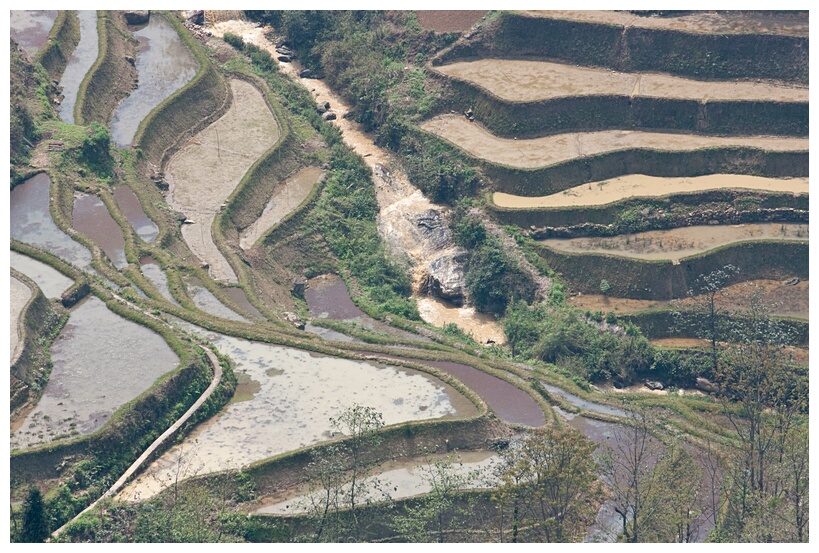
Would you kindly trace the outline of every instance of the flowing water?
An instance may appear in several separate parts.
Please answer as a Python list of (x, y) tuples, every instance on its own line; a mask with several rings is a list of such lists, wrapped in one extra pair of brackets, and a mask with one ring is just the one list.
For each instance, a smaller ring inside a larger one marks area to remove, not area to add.
[(148, 25), (132, 33), (139, 43), (135, 63), (138, 74), (138, 86), (116, 109), (111, 120), (110, 127), (112, 141), (120, 148), (129, 147), (140, 123), (157, 105), (191, 80), (198, 70), (198, 63), (172, 25), (161, 15), (151, 15)]
[(141, 239), (148, 243), (153, 242), (158, 234), (159, 230), (157, 226), (145, 213), (136, 194), (127, 186), (122, 185), (114, 189), (113, 196), (118, 206)]
[(89, 434), (103, 425), (117, 409), (149, 388), (161, 376), (174, 368), (180, 361), (161, 336), (110, 311), (100, 299), (91, 296), (72, 310), (68, 321), (51, 347), (52, 371), (39, 403), (11, 435), (11, 449), (26, 447), (73, 435)]
[(78, 93), (80, 85), (88, 71), (97, 59), (99, 51), (99, 38), (97, 26), (97, 12), (93, 10), (81, 10), (77, 12), (79, 16), (81, 37), (64, 71), (59, 84), (63, 88), (62, 92), (64, 97), (61, 103), (57, 108), (57, 112), (61, 120), (67, 123), (74, 123), (74, 112)]
[(10, 201), (10, 217), (11, 237), (27, 244), (46, 250), (84, 270), (91, 270), (92, 254), (86, 247), (73, 240), (54, 223), (49, 210), (50, 198), (50, 179), (46, 173), (40, 173), (11, 190)]
[(117, 223), (111, 216), (106, 206), (99, 196), (75, 192), (73, 215), (73, 227), (79, 232), (88, 237), (99, 246), (118, 269), (122, 269), (128, 265), (125, 253), (125, 244), (122, 230)]
[(10, 35), (26, 52), (32, 58), (47, 42), (49, 33), (57, 17), (57, 10), (10, 10)]
[(65, 276), (55, 269), (48, 265), (30, 257), (11, 251), (10, 254), (10, 266), (34, 281), (47, 298), (60, 298), (63, 292), (73, 284), (73, 280)]

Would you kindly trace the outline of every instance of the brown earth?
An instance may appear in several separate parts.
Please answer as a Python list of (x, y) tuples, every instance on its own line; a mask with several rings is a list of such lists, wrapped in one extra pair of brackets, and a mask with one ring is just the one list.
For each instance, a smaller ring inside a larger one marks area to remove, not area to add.
[(445, 114), (431, 119), (421, 124), (421, 128), (440, 137), (465, 151), (470, 155), (491, 163), (526, 169), (546, 167), (580, 157), (596, 155), (616, 151), (642, 148), (666, 151), (691, 151), (700, 149), (720, 147), (752, 147), (775, 151), (808, 151), (809, 139), (758, 136), (750, 137), (716, 137), (677, 133), (664, 133), (618, 130), (578, 133), (569, 133), (527, 140), (507, 139), (497, 137), (478, 124), (459, 115)]
[(454, 78), (472, 83), (502, 99), (511, 102), (529, 102), (567, 97), (612, 95), (654, 98), (686, 99), (702, 101), (713, 100), (732, 100), (794, 102), (809, 102), (809, 89), (805, 87), (752, 82), (712, 81), (708, 82), (657, 74), (624, 73), (601, 69), (595, 69), (541, 61), (483, 59), (474, 61), (455, 63), (439, 67), (434, 70)]
[(433, 30), (440, 33), (449, 32), (460, 32), (468, 30), (479, 20), (489, 12), (486, 10), (416, 10), (418, 21), (422, 28)]
[[(736, 284), (726, 288), (721, 300), (724, 305), (733, 306), (740, 305), (751, 290), (759, 290), (764, 303), (771, 306), (772, 315), (792, 317), (808, 320), (809, 316), (809, 281), (801, 281), (795, 285), (788, 286), (774, 280), (755, 280)], [(569, 298), (569, 303), (579, 308), (594, 311), (613, 312), (617, 314), (631, 313), (651, 309), (667, 308), (672, 306), (685, 307), (697, 301), (694, 297), (675, 301), (665, 301), (641, 300), (608, 297), (601, 295), (590, 295), (582, 294)]]
[(21, 352), (23, 330), (24, 324), (21, 318), (24, 308), (32, 296), (32, 292), (27, 285), (13, 276), (11, 276), (10, 287), (10, 351), (11, 355), (10, 360), (12, 365)]

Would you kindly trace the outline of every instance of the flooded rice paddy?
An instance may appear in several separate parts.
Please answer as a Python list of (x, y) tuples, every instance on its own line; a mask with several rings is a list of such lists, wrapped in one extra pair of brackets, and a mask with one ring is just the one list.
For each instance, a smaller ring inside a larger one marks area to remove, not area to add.
[(198, 64), (172, 25), (162, 16), (153, 14), (146, 26), (134, 32), (134, 37), (139, 41), (135, 64), (138, 74), (138, 86), (116, 109), (110, 124), (111, 139), (119, 148), (126, 148), (130, 145), (140, 123), (158, 104), (182, 87), (194, 77), (198, 69)]
[(628, 413), (626, 411), (606, 405), (585, 400), (560, 388), (541, 381), (540, 383), (550, 394), (554, 394), (561, 397), (570, 404), (578, 408), (607, 415), (621, 417), (627, 417)]
[(110, 311), (100, 299), (91, 296), (72, 310), (68, 322), (51, 346), (52, 372), (39, 402), (29, 415), (18, 423), (11, 436), (11, 448), (23, 448), (68, 436), (89, 434), (104, 424), (117, 409), (149, 388), (159, 377), (175, 368), (179, 360), (161, 336)]
[(226, 294), (230, 297), (232, 301), (249, 313), (255, 319), (265, 320), (265, 317), (252, 305), (243, 289), (236, 287), (229, 287), (225, 289)]
[(110, 214), (102, 199), (95, 195), (75, 192), (73, 215), (73, 228), (88, 237), (98, 245), (117, 268), (122, 269), (128, 265), (125, 253), (125, 244), (122, 230)]
[(141, 239), (148, 243), (153, 242), (158, 234), (159, 230), (157, 226), (145, 213), (136, 194), (127, 186), (122, 185), (114, 189), (113, 196), (118, 206), (137, 234)]
[(421, 128), (457, 146), (472, 156), (492, 163), (524, 169), (532, 169), (550, 166), (576, 158), (632, 149), (658, 149), (683, 152), (722, 147), (751, 147), (774, 151), (808, 151), (808, 139), (753, 136), (745, 137), (728, 137), (706, 136), (678, 133), (662, 133), (622, 130), (616, 130), (580, 133), (568, 133), (526, 140), (506, 139), (495, 136), (478, 124), (458, 115), (447, 114), (435, 117), (421, 124)]
[(19, 355), (22, 345), (20, 328), (24, 323), (21, 319), (24, 308), (32, 296), (32, 291), (28, 285), (11, 275), (10, 281), (10, 361), (12, 365)]
[(448, 324), (455, 324), (463, 331), (468, 334), (479, 343), (494, 343), (501, 345), (505, 343), (505, 336), (501, 327), (492, 316), (476, 312), (474, 307), (463, 306), (459, 307), (434, 296), (423, 296), (417, 298), (418, 309), (422, 319), (427, 323), (442, 327)]
[(240, 240), (240, 247), (245, 250), (251, 248), (259, 238), (297, 208), (307, 197), (324, 174), (320, 167), (306, 167), (284, 182), (275, 192), (258, 219), (241, 233)]
[(180, 305), (176, 299), (172, 295), (168, 286), (168, 280), (159, 263), (149, 255), (140, 259), (141, 271), (144, 276), (148, 279), (162, 296), (170, 302), (176, 305)]
[(620, 235), (611, 237), (589, 237), (566, 239), (546, 239), (537, 241), (550, 248), (564, 252), (606, 254), (648, 260), (676, 260), (695, 255), (726, 245), (742, 241), (765, 240), (808, 241), (809, 225), (784, 223), (760, 223), (756, 224), (724, 225), (704, 225)]
[(180, 479), (232, 468), (331, 439), (333, 430), (329, 420), (356, 403), (372, 407), (382, 414), (385, 424), (390, 425), (405, 421), (464, 416), (462, 412), (473, 405), (452, 388), (432, 376), (405, 368), (322, 356), (305, 351), (244, 340), (183, 325), (206, 337), (225, 355), (236, 362), (235, 373), (244, 380), (242, 401), (234, 401), (213, 418), (193, 431), (182, 444), (168, 451), (121, 493), (120, 497), (127, 500), (144, 499), (161, 490), (180, 467)]
[(92, 258), (91, 252), (84, 246), (70, 238), (54, 223), (49, 209), (50, 201), (50, 179), (46, 173), (40, 173), (11, 190), (10, 201), (10, 217), (11, 237), (27, 244), (44, 249), (84, 270), (90, 270)]
[(10, 254), (10, 266), (34, 281), (47, 298), (60, 298), (63, 292), (73, 284), (73, 280), (65, 276), (55, 269), (48, 265), (30, 257), (11, 251)]
[(49, 33), (57, 17), (57, 10), (10, 10), (10, 35), (23, 49), (31, 58), (47, 43)]
[(60, 84), (64, 98), (57, 108), (57, 113), (61, 120), (67, 123), (74, 123), (74, 112), (78, 93), (80, 85), (88, 71), (97, 59), (99, 50), (99, 39), (97, 27), (97, 12), (93, 10), (81, 10), (77, 12), (80, 23), (80, 40), (70, 58), (60, 80)]
[(170, 189), (168, 201), (172, 208), (185, 214), (194, 223), (183, 225), (182, 235), (193, 252), (210, 266), (209, 271), (213, 278), (234, 283), (238, 281), (232, 268), (213, 242), (211, 228), (216, 214), (253, 163), (277, 142), (281, 133), (278, 124), (260, 92), (252, 84), (234, 78), (229, 82), (234, 99), (230, 109), (218, 120), (197, 134), (169, 160), (165, 170)]
[(808, 102), (809, 92), (807, 87), (748, 81), (701, 81), (659, 74), (624, 73), (602, 69), (590, 68), (543, 61), (517, 60), (480, 59), (473, 61), (455, 63), (434, 68), (439, 72), (454, 78), (469, 82), (504, 100), (511, 102), (531, 102), (561, 98), (585, 96), (604, 96), (609, 95), (706, 101), (737, 101)]
[(760, 190), (774, 192), (789, 192), (795, 194), (807, 194), (809, 190), (809, 178), (771, 178), (748, 175), (730, 174), (715, 174), (693, 177), (658, 177), (639, 174), (630, 174), (602, 181), (579, 185), (547, 196), (534, 197), (520, 196), (498, 192), (493, 193), (493, 202), (500, 207), (526, 209), (546, 207), (565, 207), (606, 205), (629, 197), (655, 197), (706, 190), (723, 189), (739, 189)]
[[(428, 493), (433, 489), (430, 483), (435, 463), (451, 463), (452, 472), (456, 475), (469, 478), (462, 489), (489, 487), (494, 481), (489, 471), (501, 460), (498, 455), (491, 451), (464, 451), (453, 454), (439, 454), (418, 458), (399, 459), (381, 464), (376, 473), (362, 481), (362, 485), (370, 492), (361, 497), (362, 502), (383, 500), (384, 496), (397, 500)], [(285, 515), (309, 512), (312, 506), (320, 501), (318, 495), (289, 490), (278, 495), (266, 498), (263, 505), (252, 514), (262, 514)]]
[(215, 295), (202, 285), (201, 281), (192, 277), (187, 284), (191, 298), (197, 308), (214, 316), (230, 320), (245, 322), (250, 322), (248, 319), (238, 314), (223, 304)]

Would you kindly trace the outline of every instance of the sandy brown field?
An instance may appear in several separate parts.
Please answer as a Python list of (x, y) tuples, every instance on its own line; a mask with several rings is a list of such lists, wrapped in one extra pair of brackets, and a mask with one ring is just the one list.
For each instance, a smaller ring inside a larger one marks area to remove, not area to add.
[(472, 83), (500, 98), (512, 102), (528, 102), (568, 97), (608, 95), (705, 101), (710, 100), (730, 100), (796, 102), (808, 102), (809, 92), (807, 87), (788, 86), (754, 82), (714, 81), (700, 81), (657, 74), (636, 74), (581, 67), (542, 61), (482, 59), (474, 61), (456, 63), (435, 68), (440, 72), (451, 77)]
[(717, 137), (686, 134), (645, 132), (622, 130), (603, 131), (583, 133), (569, 133), (526, 140), (506, 139), (495, 136), (479, 125), (459, 115), (447, 114), (430, 119), (422, 124), (421, 128), (436, 135), (462, 149), (472, 156), (492, 163), (525, 169), (545, 167), (576, 158), (623, 150), (640, 148), (667, 151), (692, 151), (700, 149), (719, 147), (752, 147), (776, 151), (808, 151), (809, 139), (756, 136), (752, 137)]

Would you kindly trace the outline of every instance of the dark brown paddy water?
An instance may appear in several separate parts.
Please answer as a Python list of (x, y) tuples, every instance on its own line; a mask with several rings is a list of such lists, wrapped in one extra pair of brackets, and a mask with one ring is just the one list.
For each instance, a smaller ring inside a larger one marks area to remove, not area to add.
[(90, 238), (99, 246), (118, 269), (124, 268), (128, 264), (124, 249), (125, 245), (122, 230), (110, 214), (106, 206), (98, 196), (89, 194), (79, 194), (75, 196), (73, 215), (73, 225), (76, 230)]
[(79, 10), (78, 14), (81, 34), (80, 40), (67, 64), (59, 83), (63, 88), (64, 99), (57, 108), (57, 112), (61, 120), (68, 123), (74, 123), (74, 111), (79, 88), (86, 74), (98, 57), (99, 47), (99, 40), (97, 26), (97, 14), (95, 10)]
[(26, 52), (31, 58), (46, 44), (51, 29), (57, 16), (57, 10), (10, 10), (10, 35)]
[(171, 24), (163, 16), (151, 15), (148, 25), (132, 33), (139, 43), (135, 64), (138, 74), (138, 86), (116, 109), (110, 125), (112, 139), (119, 148), (129, 147), (141, 121), (161, 102), (183, 86), (194, 77), (198, 68), (197, 62)]
[(118, 186), (114, 191), (113, 195), (117, 204), (140, 238), (149, 243), (153, 242), (158, 234), (158, 228), (154, 222), (146, 215), (135, 193), (128, 186)]
[(229, 287), (225, 289), (227, 295), (239, 306), (249, 313), (256, 319), (265, 320), (265, 318), (249, 301), (243, 289), (236, 287)]
[(197, 307), (203, 311), (212, 315), (230, 320), (245, 322), (250, 322), (248, 319), (240, 315), (223, 304), (218, 298), (202, 285), (201, 281), (195, 278), (191, 278), (188, 282), (188, 287), (192, 300)]
[(46, 173), (40, 173), (11, 190), (10, 199), (10, 237), (25, 243), (46, 250), (84, 270), (89, 270), (92, 259), (91, 253), (86, 247), (72, 239), (54, 223), (49, 209), (50, 197), (50, 179)]
[(89, 434), (104, 424), (117, 409), (146, 390), (161, 376), (174, 368), (178, 363), (178, 358), (160, 335), (142, 326), (127, 320), (110, 311), (100, 299), (91, 296), (72, 310), (69, 320), (51, 347), (52, 371), (42, 397), (35, 408), (20, 424), (18, 429), (12, 429), (11, 444), (12, 449), (43, 443), (74, 434)]

